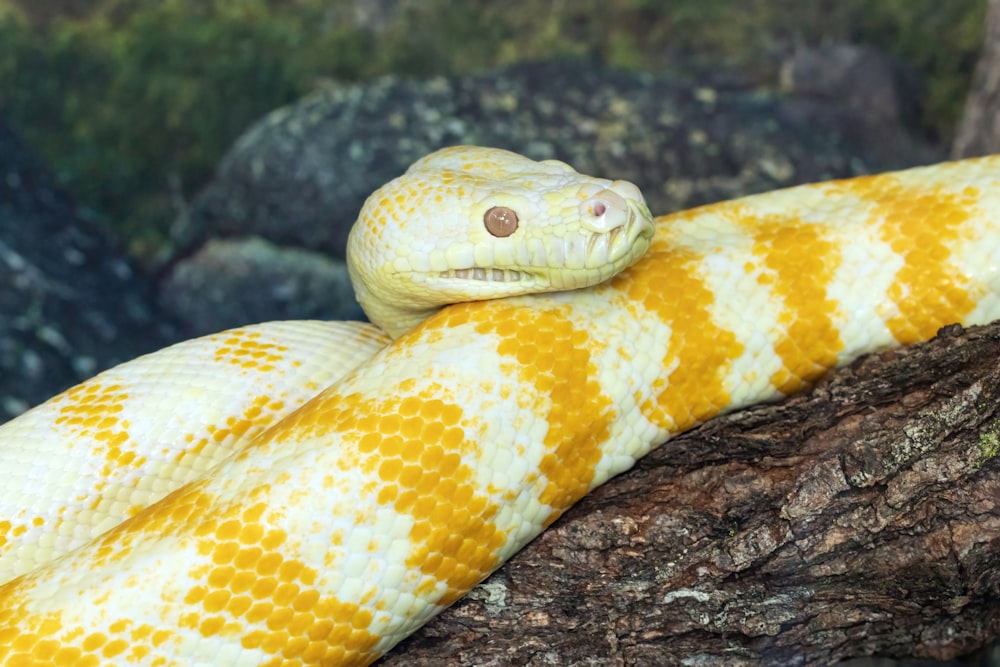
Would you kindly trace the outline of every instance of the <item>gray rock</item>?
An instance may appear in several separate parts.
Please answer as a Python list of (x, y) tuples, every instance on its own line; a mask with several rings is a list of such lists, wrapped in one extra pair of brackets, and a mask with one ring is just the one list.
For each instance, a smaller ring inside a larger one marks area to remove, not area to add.
[(508, 148), (538, 159), (558, 157), (584, 172), (632, 180), (642, 188), (654, 212), (661, 213), (731, 197), (800, 183), (931, 162), (943, 156), (904, 133), (896, 119), (879, 117), (876, 127), (866, 121), (863, 110), (805, 96), (773, 97), (752, 91), (717, 89), (667, 77), (614, 70), (592, 64), (566, 62), (522, 65), (474, 76), (415, 81), (385, 78), (363, 85), (326, 87), (289, 106), (274, 111), (249, 130), (223, 158), (215, 178), (196, 198), (183, 225), (180, 243), (195, 245), (212, 236), (257, 235), (280, 244), (299, 246), (343, 256), (346, 234), (366, 196), (424, 154), (446, 145), (468, 143)]
[(292, 248), (281, 248), (259, 238), (211, 240), (191, 256), (178, 262), (165, 280), (162, 288), (161, 303), (167, 312), (184, 323), (193, 334), (205, 334), (248, 323), (277, 319), (362, 319), (363, 314), (355, 301), (345, 263), (311, 251)]
[(803, 50), (793, 55), (782, 64), (780, 75), (782, 86), (785, 92), (855, 111), (865, 123), (888, 125), (901, 121), (913, 123), (920, 105), (918, 75), (872, 47), (849, 44), (833, 44), (814, 49)]
[(50, 172), (0, 118), (0, 422), (107, 367), (159, 347), (175, 339), (178, 331), (156, 311), (152, 284), (110, 240), (100, 226), (86, 216), (67, 194), (58, 189)]

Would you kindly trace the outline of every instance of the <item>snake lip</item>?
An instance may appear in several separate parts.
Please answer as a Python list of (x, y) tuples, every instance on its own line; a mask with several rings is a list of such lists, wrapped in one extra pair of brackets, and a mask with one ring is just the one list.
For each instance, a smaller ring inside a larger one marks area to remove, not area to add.
[(474, 267), (462, 269), (454, 269), (439, 273), (441, 278), (450, 279), (470, 280), (488, 282), (516, 282), (527, 281), (530, 277), (527, 272), (509, 269)]

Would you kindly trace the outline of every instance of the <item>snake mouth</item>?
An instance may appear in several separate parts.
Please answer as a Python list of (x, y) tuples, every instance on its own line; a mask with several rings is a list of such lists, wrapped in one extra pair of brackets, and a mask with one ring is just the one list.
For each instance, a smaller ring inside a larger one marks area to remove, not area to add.
[(446, 271), (439, 274), (441, 278), (449, 279), (472, 280), (487, 282), (518, 282), (529, 279), (530, 275), (526, 272), (508, 269), (488, 268), (475, 267), (475, 268), (458, 269)]

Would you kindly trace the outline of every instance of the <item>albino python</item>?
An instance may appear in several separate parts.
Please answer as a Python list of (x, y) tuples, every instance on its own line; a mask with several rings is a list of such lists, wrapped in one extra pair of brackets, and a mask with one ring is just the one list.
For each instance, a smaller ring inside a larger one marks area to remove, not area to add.
[(294, 321), (251, 326), (180, 344), (107, 371), (0, 427), (0, 582), (0, 665), (367, 665), (475, 585), (587, 493), (670, 437), (720, 413), (803, 389), (829, 369), (871, 350), (928, 339), (944, 324), (983, 324), (1000, 316), (1000, 156), (793, 188), (661, 217), (654, 222), (634, 185), (582, 176), (560, 162), (537, 162), (495, 149), (456, 147), (430, 155), (368, 199), (349, 241), (351, 271), (361, 303), (394, 341), (373, 326)]

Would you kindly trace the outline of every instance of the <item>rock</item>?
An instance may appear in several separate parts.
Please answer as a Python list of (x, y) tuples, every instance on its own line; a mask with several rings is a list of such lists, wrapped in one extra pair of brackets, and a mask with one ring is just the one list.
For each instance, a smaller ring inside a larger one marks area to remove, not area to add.
[(345, 263), (315, 252), (294, 248), (281, 248), (259, 238), (211, 240), (193, 255), (178, 262), (164, 282), (161, 302), (167, 312), (198, 333), (208, 333), (248, 323), (274, 319), (362, 319), (363, 313), (353, 300), (353, 292)]
[(56, 186), (52, 174), (10, 128), (0, 118), (0, 422), (107, 367), (162, 346), (175, 339), (178, 330), (156, 312), (153, 285), (112, 242), (107, 234)]
[(342, 257), (347, 232), (366, 196), (424, 154), (446, 145), (466, 143), (509, 148), (537, 159), (559, 158), (581, 171), (631, 180), (641, 186), (654, 212), (662, 213), (735, 196), (805, 182), (932, 162), (943, 156), (901, 132), (889, 146), (857, 133), (863, 111), (802, 97), (771, 97), (751, 91), (717, 90), (663, 76), (620, 71), (584, 63), (524, 64), (474, 76), (417, 81), (383, 78), (367, 84), (326, 87), (289, 106), (274, 111), (249, 130), (224, 157), (213, 181), (197, 196), (183, 225), (182, 243), (195, 244), (213, 236), (258, 235), (274, 242), (326, 251)]
[(780, 75), (781, 84), (785, 92), (831, 104), (853, 111), (867, 124), (890, 125), (895, 124), (898, 131), (900, 122), (911, 123), (916, 120), (916, 111), (920, 108), (918, 75), (874, 48), (850, 44), (835, 44), (798, 52), (782, 64)]

